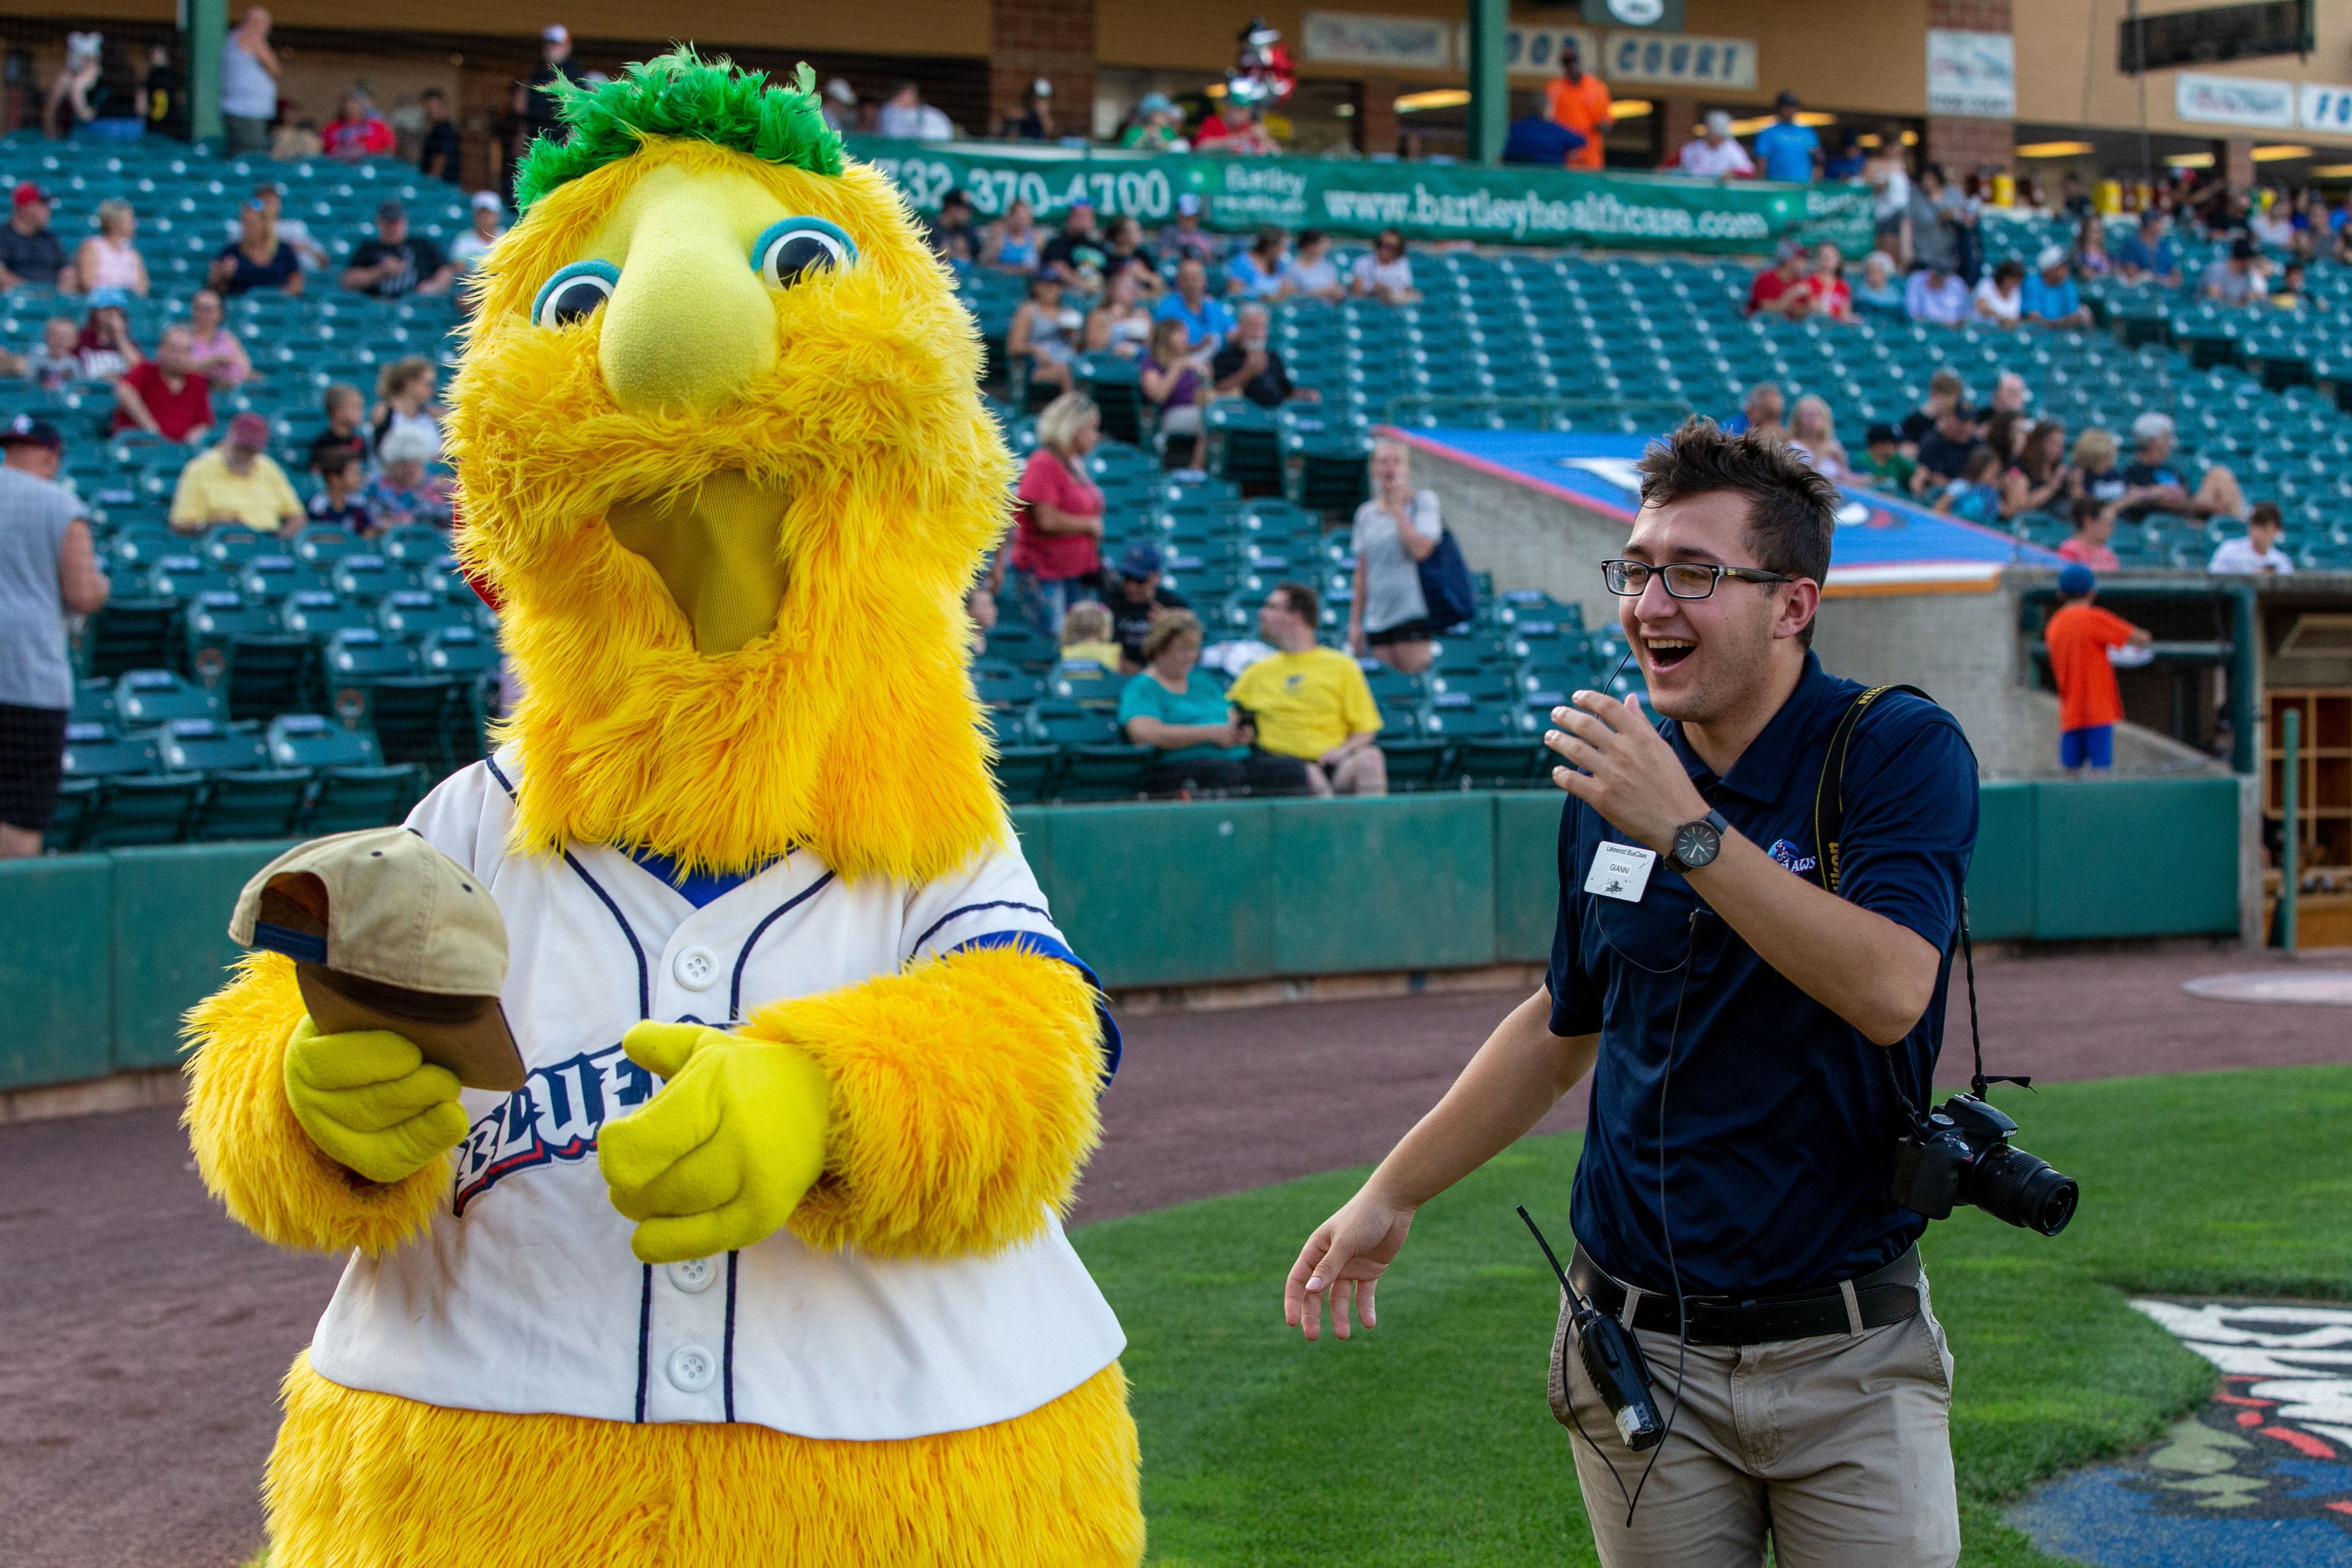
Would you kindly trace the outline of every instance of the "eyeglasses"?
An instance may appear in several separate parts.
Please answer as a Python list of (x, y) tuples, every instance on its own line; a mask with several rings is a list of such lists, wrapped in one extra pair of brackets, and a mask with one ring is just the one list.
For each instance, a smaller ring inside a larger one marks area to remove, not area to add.
[(1703, 600), (1711, 596), (1721, 578), (1765, 583), (1789, 583), (1799, 580), (1758, 569), (1733, 568), (1697, 562), (1675, 562), (1658, 569), (1647, 563), (1626, 559), (1613, 559), (1601, 562), (1605, 588), (1615, 596), (1636, 598), (1644, 592), (1654, 573), (1661, 577), (1668, 596), (1681, 600)]

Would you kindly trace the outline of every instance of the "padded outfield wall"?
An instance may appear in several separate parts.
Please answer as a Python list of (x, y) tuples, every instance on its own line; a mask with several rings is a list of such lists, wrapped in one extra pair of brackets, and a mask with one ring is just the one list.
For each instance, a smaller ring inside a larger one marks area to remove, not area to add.
[[(1432, 974), (1545, 961), (1556, 912), (1555, 845), (1561, 798), (1539, 791), (1410, 795), (1374, 800), (1257, 800), (1022, 808), (1013, 814), (1025, 851), (1072, 945), (1115, 992), (1368, 973)], [(0, 1037), (0, 1092), (79, 1082), (174, 1064), (180, 1013), (218, 985), (236, 951), (224, 928), (242, 883), (285, 845), (236, 843), (134, 850), (0, 863), (0, 988), (11, 1026)], [(1969, 894), (1979, 939), (2017, 941), (2238, 935), (2249, 894), (2241, 885), (2241, 784), (2228, 779), (1989, 783)]]

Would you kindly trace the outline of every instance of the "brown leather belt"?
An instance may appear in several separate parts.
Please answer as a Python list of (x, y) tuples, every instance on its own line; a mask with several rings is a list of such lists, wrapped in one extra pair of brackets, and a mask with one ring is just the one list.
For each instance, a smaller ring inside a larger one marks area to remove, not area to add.
[[(1718, 1296), (1684, 1296), (1688, 1343), (1739, 1346), (1855, 1332), (1886, 1326), (1906, 1321), (1919, 1312), (1921, 1264), (1916, 1245), (1892, 1262), (1852, 1281), (1852, 1307), (1843, 1285), (1786, 1295), (1741, 1300)], [(1605, 1315), (1623, 1321), (1628, 1288), (1598, 1268), (1579, 1244), (1568, 1270), (1575, 1288)], [(1631, 1326), (1670, 1337), (1677, 1335), (1675, 1298), (1643, 1291), (1635, 1303)]]

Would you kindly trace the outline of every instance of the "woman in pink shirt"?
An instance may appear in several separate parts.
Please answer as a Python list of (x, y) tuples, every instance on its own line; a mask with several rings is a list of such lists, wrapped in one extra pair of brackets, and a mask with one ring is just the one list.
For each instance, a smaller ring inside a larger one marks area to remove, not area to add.
[(250, 361), (240, 339), (225, 326), (221, 297), (208, 288), (198, 291), (192, 300), (188, 326), (193, 366), (215, 386), (236, 386), (247, 381), (252, 374)]
[(1104, 529), (1104, 497), (1084, 476), (1084, 460), (1099, 437), (1099, 415), (1096, 404), (1082, 393), (1070, 392), (1055, 399), (1036, 418), (1037, 444), (1018, 484), (1016, 525), (1009, 553), (1017, 600), (1025, 621), (1056, 643), (1064, 612), (1093, 586), (1101, 570), (1099, 544)]
[(2120, 559), (2108, 545), (2116, 523), (2116, 505), (2085, 495), (2072, 504), (2073, 536), (2059, 545), (2056, 553), (2065, 560), (2082, 563), (2098, 573), (2120, 570)]

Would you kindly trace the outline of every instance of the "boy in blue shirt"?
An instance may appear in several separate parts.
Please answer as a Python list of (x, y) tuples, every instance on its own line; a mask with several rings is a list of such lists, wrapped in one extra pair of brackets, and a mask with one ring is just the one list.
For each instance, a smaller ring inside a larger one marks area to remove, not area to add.
[(2051, 328), (2081, 329), (2092, 325), (2092, 312), (2083, 302), (2076, 286), (2070, 275), (2070, 258), (2063, 247), (2053, 244), (2044, 247), (2036, 259), (2037, 272), (2024, 280), (2021, 290), (2021, 317), (2026, 321)]
[(1822, 160), (1820, 139), (1813, 130), (1794, 121), (1800, 99), (1793, 91), (1782, 90), (1776, 99), (1776, 120), (1756, 134), (1754, 151), (1764, 179), (1805, 184), (1812, 182)]

